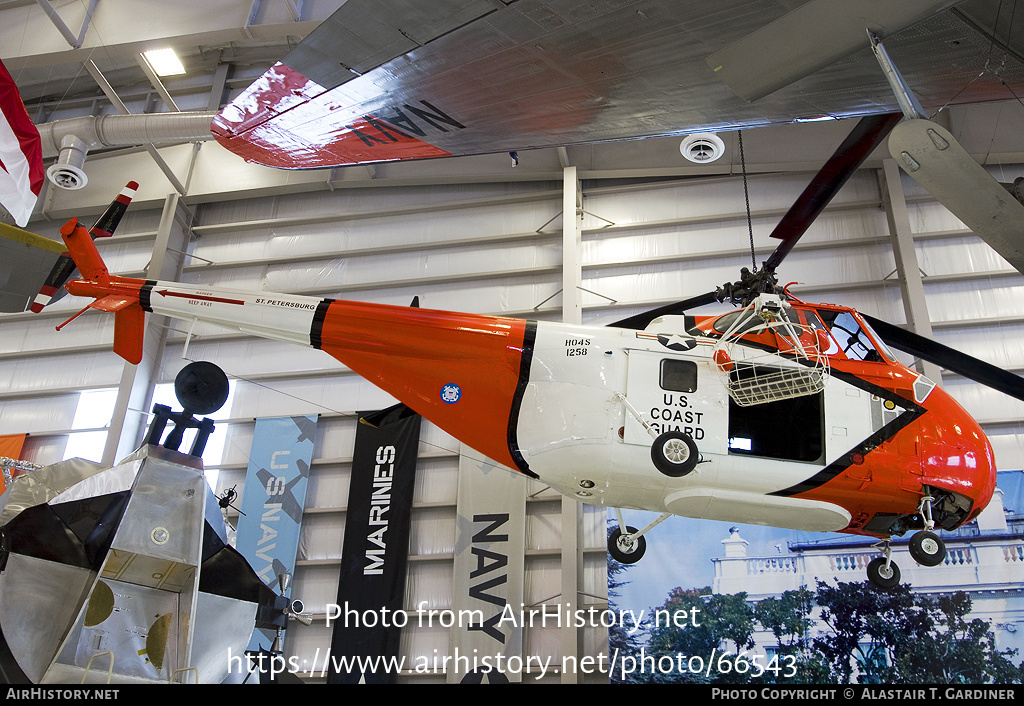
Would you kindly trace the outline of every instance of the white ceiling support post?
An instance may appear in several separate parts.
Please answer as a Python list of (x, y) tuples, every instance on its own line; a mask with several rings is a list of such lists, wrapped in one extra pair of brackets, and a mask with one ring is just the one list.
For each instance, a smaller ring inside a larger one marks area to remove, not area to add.
[[(582, 191), (575, 166), (565, 166), (563, 170), (563, 254), (562, 313), (564, 323), (582, 324), (581, 288), (582, 280), (581, 244), (582, 232)], [(582, 557), (582, 521), (583, 509), (580, 503), (564, 495), (561, 502), (562, 541), (561, 552), (561, 613), (575, 616), (581, 593)], [(560, 632), (562, 663), (577, 664), (581, 653), (582, 629), (571, 625), (562, 625)], [(579, 683), (578, 669), (561, 672), (561, 683)]]
[[(168, 319), (148, 314), (144, 330), (144, 358), (138, 366), (125, 362), (104, 451), (103, 462), (112, 465), (137, 449), (144, 439), (155, 387), (160, 375), (164, 349), (170, 328)], [(188, 243), (192, 216), (183, 205), (179, 194), (171, 193), (166, 198), (153, 249), (151, 260), (146, 272), (146, 279), (177, 280), (182, 270)]]
[[(918, 263), (908, 211), (901, 179), (900, 169), (893, 159), (885, 159), (879, 175), (882, 196), (887, 218), (908, 328), (912, 332), (927, 337), (933, 336), (924, 293), (922, 276)], [(938, 384), (942, 381), (940, 368), (932, 362), (918, 360), (916, 364), (917, 370)]]
[(217, 65), (213, 78), (207, 108), (210, 112), (218, 112), (222, 108), (223, 102), (226, 92), (227, 81), (230, 64), (225, 61)]
[(582, 266), (580, 253), (582, 233), (582, 191), (575, 166), (568, 166), (563, 169), (563, 279), (562, 285), (563, 322), (577, 325), (582, 323), (581, 287), (582, 283)]

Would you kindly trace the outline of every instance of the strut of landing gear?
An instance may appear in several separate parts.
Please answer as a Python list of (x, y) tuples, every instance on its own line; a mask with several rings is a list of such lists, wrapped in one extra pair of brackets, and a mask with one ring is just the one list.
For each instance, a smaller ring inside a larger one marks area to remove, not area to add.
[(947, 553), (943, 540), (932, 531), (935, 525), (932, 513), (932, 504), (935, 498), (926, 494), (921, 501), (919, 511), (924, 519), (924, 530), (915, 533), (911, 538), (909, 545), (909, 552), (916, 562), (923, 566), (930, 567), (937, 566), (943, 562)]
[(624, 525), (620, 510), (616, 509), (618, 525), (609, 536), (608, 543), (608, 550), (613, 559), (622, 564), (632, 564), (638, 562), (644, 555), (646, 548), (646, 541), (643, 536), (648, 531), (669, 517), (672, 513), (664, 513), (640, 530), (633, 527)]
[(692, 437), (682, 431), (669, 431), (661, 433), (634, 408), (623, 394), (617, 393), (616, 398), (621, 399), (626, 409), (643, 427), (652, 438), (651, 456), (654, 466), (665, 475), (674, 478), (682, 477), (692, 472), (701, 459), (697, 447)]
[(899, 584), (901, 576), (898, 566), (891, 558), (891, 540), (887, 539), (874, 546), (885, 545), (881, 549), (885, 555), (874, 559), (867, 565), (867, 574), (870, 581), (878, 587), (888, 589)]

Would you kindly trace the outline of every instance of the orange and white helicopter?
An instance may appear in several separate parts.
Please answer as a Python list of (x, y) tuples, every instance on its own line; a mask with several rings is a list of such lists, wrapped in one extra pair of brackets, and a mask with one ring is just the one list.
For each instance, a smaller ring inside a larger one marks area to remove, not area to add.
[[(889, 539), (913, 530), (910, 552), (921, 565), (941, 564), (946, 550), (935, 530), (953, 529), (979, 515), (996, 487), (993, 449), (976, 421), (934, 382), (900, 364), (866, 317), (847, 307), (801, 302), (776, 285), (776, 268), (813, 219), (898, 120), (898, 115), (863, 119), (775, 230), (782, 243), (761, 269), (720, 290), (605, 326), (583, 326), (126, 278), (109, 274), (87, 230), (72, 219), (60, 231), (82, 277), (66, 283), (68, 293), (95, 299), (86, 307), (115, 313), (114, 351), (133, 364), (141, 360), (145, 312), (220, 325), (237, 331), (322, 349), (462, 442), (493, 459), (585, 503), (656, 511), (662, 515), (641, 530), (620, 525), (609, 540), (609, 552), (621, 562), (636, 562), (644, 553), (646, 532), (672, 514), (825, 532), (843, 532), (878, 537), (881, 555), (868, 566), (870, 580), (885, 587), (899, 582), (899, 569), (891, 559)], [(952, 351), (891, 326), (893, 344), (974, 377), (985, 364), (973, 359), (957, 369)], [(693, 317), (682, 312), (715, 299), (735, 302), (740, 308), (723, 316)], [(1007, 393), (1021, 396), (1020, 378), (1007, 374)]]

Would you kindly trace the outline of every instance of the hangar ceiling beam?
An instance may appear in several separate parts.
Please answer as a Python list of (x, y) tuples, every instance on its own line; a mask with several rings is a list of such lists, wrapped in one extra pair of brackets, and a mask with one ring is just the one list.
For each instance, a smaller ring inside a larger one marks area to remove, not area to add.
[(98, 0), (91, 0), (89, 5), (79, 33), (76, 37), (60, 17), (56, 10), (48, 0), (36, 0), (37, 3), (43, 10), (54, 25), (61, 33), (70, 46), (76, 49), (82, 45)]
[(217, 66), (211, 81), (211, 88), (207, 106), (207, 110), (212, 112), (219, 111), (223, 104), (226, 91), (228, 74), (231, 65), (225, 62), (221, 62)]
[[(91, 59), (85, 65), (87, 69), (99, 86), (110, 102), (116, 106), (120, 114), (129, 115), (130, 111), (117, 95), (115, 89), (106, 79)], [(147, 142), (144, 146), (165, 176), (179, 194), (184, 195), (187, 189), (180, 181), (159, 153), (153, 144)]]
[[(62, 3), (60, 23), (65, 27), (56, 31), (46, 0), (37, 0), (38, 5), (4, 5), (0, 10), (0, 45), (5, 48), (4, 61), (9, 70), (58, 65), (81, 60), (75, 53), (102, 50), (103, 60), (123, 64), (133, 63), (135, 54), (157, 43), (194, 54), (198, 48), (257, 42), (292, 43), (309, 33), (343, 4), (342, 0), (329, 0), (306, 5), (303, 10), (306, 19), (296, 21), (293, 10), (282, 3), (263, 3), (254, 16), (252, 0), (180, 0), (174, 3), (155, 3), (148, 0), (121, 0), (105, 3), (94, 2), (86, 8), (76, 3)], [(67, 28), (68, 24), (87, 28), (80, 40)], [(131, 17), (145, 17), (145, 22), (130, 21)]]
[(168, 110), (172, 112), (180, 112), (180, 109), (152, 66), (144, 53), (139, 53), (136, 57), (138, 64), (145, 74), (147, 78), (160, 96)]

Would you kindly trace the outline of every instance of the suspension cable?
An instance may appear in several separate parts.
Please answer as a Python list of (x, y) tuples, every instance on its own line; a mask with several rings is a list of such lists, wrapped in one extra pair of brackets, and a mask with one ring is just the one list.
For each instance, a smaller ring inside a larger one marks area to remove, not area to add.
[(742, 129), (738, 133), (738, 141), (740, 154), (746, 210), (750, 249), (752, 264), (752, 272), (757, 273), (756, 259), (752, 227), (751, 211), (748, 186), (742, 135)]

